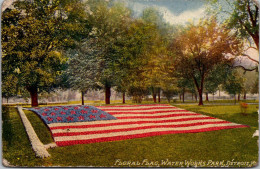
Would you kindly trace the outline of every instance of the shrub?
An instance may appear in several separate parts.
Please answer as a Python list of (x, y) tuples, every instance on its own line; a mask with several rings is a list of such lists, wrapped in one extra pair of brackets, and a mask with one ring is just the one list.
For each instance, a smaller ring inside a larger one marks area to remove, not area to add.
[(247, 110), (248, 106), (248, 104), (243, 102), (240, 103), (241, 113), (245, 114)]

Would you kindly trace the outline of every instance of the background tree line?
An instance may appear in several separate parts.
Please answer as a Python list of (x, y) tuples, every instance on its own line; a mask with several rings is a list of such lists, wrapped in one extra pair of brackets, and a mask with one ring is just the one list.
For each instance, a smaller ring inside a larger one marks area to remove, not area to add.
[[(258, 80), (252, 74), (250, 82), (246, 80), (248, 77), (245, 72), (234, 67), (234, 57), (227, 57), (242, 55), (249, 57), (244, 54), (245, 38), (259, 49), (257, 41), (258, 31), (258, 6), (250, 0), (244, 1), (233, 1), (239, 10), (234, 10), (230, 18), (220, 22), (217, 14), (211, 12), (212, 16), (200, 20), (198, 24), (192, 23), (184, 25), (171, 25), (165, 22), (161, 14), (154, 8), (146, 8), (140, 17), (134, 17), (132, 11), (123, 4), (115, 1), (90, 0), (86, 2), (79, 0), (67, 0), (63, 1), (55, 0), (36, 0), (32, 1), (17, 1), (13, 3), (14, 8), (9, 8), (4, 11), (2, 17), (2, 96), (7, 98), (19, 95), (30, 95), (32, 106), (38, 106), (38, 94), (52, 91), (56, 88), (79, 90), (82, 94), (82, 104), (84, 104), (84, 95), (91, 90), (104, 90), (106, 104), (110, 104), (111, 88), (115, 88), (118, 92), (122, 93), (122, 102), (125, 103), (125, 95), (131, 96), (134, 102), (141, 103), (144, 97), (152, 95), (154, 102), (160, 102), (162, 93), (169, 101), (174, 95), (180, 94), (184, 100), (184, 93), (188, 92), (199, 98), (199, 105), (203, 105), (203, 92), (207, 97), (208, 93), (215, 94), (220, 88), (233, 95), (245, 95), (249, 92), (258, 93)], [(244, 26), (238, 23), (242, 20), (250, 22)], [(212, 9), (217, 2), (210, 1)], [(249, 71), (258, 71), (256, 67)]]

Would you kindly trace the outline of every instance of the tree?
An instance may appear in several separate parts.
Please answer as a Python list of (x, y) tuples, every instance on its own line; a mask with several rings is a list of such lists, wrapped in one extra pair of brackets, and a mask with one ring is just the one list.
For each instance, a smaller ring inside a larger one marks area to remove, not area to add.
[(17, 77), (12, 74), (8, 74), (10, 75), (6, 75), (2, 77), (2, 97), (5, 98), (6, 98), (8, 104), (8, 99), (17, 95), (17, 86), (16, 88), (18, 81)]
[(236, 104), (236, 94), (240, 94), (242, 91), (243, 85), (242, 87), (243, 83), (243, 78), (240, 76), (239, 75), (237, 71), (235, 70), (233, 70), (231, 74), (230, 73), (224, 83), (223, 87), (225, 91), (226, 91), (230, 94), (234, 95), (235, 101)]
[(175, 29), (176, 29), (175, 26), (168, 23), (164, 20), (163, 15), (163, 14), (154, 7), (148, 7), (144, 9), (141, 18), (146, 22), (155, 25), (158, 30), (159, 33), (164, 42), (166, 42), (170, 41), (173, 37)]
[(158, 102), (160, 102), (160, 94), (161, 86), (160, 86), (163, 79), (161, 78), (163, 78), (162, 74), (164, 73), (165, 69), (163, 71), (162, 66), (162, 65), (165, 60), (167, 53), (166, 54), (166, 49), (163, 45), (163, 42), (157, 37), (153, 37), (154, 40), (150, 39), (155, 43), (151, 44), (150, 43), (150, 48), (148, 57), (148, 61), (146, 66), (144, 66), (144, 75), (146, 83), (150, 90), (152, 94), (154, 102), (156, 103), (156, 97), (158, 94)]
[(151, 87), (150, 82), (157, 79), (149, 79), (148, 75), (152, 74), (153, 67), (149, 67), (152, 55), (154, 55), (154, 51), (156, 47), (157, 43), (158, 34), (156, 26), (140, 19), (131, 22), (127, 30), (120, 39), (117, 40), (113, 47), (114, 51), (113, 56), (114, 60), (113, 69), (112, 69), (115, 74), (117, 86), (126, 91), (127, 91), (128, 95), (133, 96), (133, 100), (139, 103), (146, 94), (147, 96), (147, 88)]
[(84, 105), (84, 94), (90, 89), (99, 89), (101, 84), (99, 83), (102, 70), (102, 64), (103, 60), (102, 59), (103, 49), (97, 44), (95, 39), (89, 39), (84, 42), (79, 43), (75, 49), (67, 53), (71, 56), (68, 62), (68, 67), (67, 71), (68, 79), (71, 88), (80, 91), (82, 95), (82, 105)]
[(114, 62), (112, 68), (116, 78), (114, 81), (118, 91), (122, 92), (123, 94), (127, 91), (129, 95), (133, 96), (133, 97), (136, 102), (140, 102), (146, 93), (149, 88), (156, 102), (156, 96), (158, 93), (158, 101), (160, 101), (160, 86), (161, 76), (163, 72), (161, 69), (162, 61), (163, 63), (167, 51), (165, 47), (167, 43), (163, 41), (161, 34), (160, 26), (161, 25), (157, 23), (162, 23), (162, 19), (157, 11), (152, 8), (148, 8), (144, 10), (143, 15), (140, 19), (133, 20), (128, 22), (128, 26), (127, 31), (120, 35), (122, 36), (112, 45)]
[(159, 101), (160, 103), (160, 98), (161, 88), (162, 82), (167, 81), (167, 75), (165, 75), (170, 73), (171, 69), (166, 69), (170, 67), (166, 63), (171, 57), (168, 52), (167, 48), (169, 41), (165, 36), (165, 32), (168, 32), (167, 36), (171, 36), (170, 31), (171, 33), (171, 30), (167, 25), (164, 20), (162, 15), (159, 11), (152, 7), (148, 8), (147, 8), (143, 10), (142, 20), (148, 25), (152, 25), (151, 29), (152, 33), (146, 35), (151, 38), (150, 42), (149, 43), (149, 51), (144, 51), (147, 53), (148, 57), (148, 62), (146, 66), (144, 66), (144, 74), (147, 86), (148, 86), (150, 90), (153, 97), (154, 102), (157, 102), (156, 98), (158, 94), (158, 103)]
[(252, 87), (250, 92), (253, 94), (258, 94), (259, 92), (259, 77), (258, 75), (255, 81), (253, 86)]
[(185, 101), (185, 95), (188, 83), (189, 83), (190, 79), (185, 78), (183, 77), (179, 77), (178, 80), (178, 85), (177, 85), (179, 90), (178, 91), (180, 97), (180, 101), (182, 99), (183, 104)]
[[(252, 38), (252, 39), (255, 44), (257, 48), (258, 51), (259, 49), (259, 3), (256, 2), (258, 1), (252, 0), (226, 0), (223, 2), (213, 0), (209, 0), (210, 4), (213, 9), (213, 11), (215, 10), (217, 14), (222, 16), (224, 15), (220, 13), (223, 12), (227, 15), (225, 16), (227, 17), (223, 18), (225, 23), (226, 22), (229, 27), (230, 28), (235, 29), (239, 34), (239, 36), (247, 38)], [(226, 5), (226, 7), (223, 6)]]
[[(162, 89), (163, 96), (164, 95), (167, 99), (169, 103), (170, 101), (170, 99), (176, 94), (177, 94), (178, 87), (177, 86), (177, 80), (174, 76), (174, 63), (173, 65), (174, 60), (174, 56), (172, 56), (170, 52), (167, 52), (168, 53), (164, 53), (164, 55), (158, 55), (160, 56), (158, 60), (159, 60), (158, 67), (159, 71), (158, 71), (159, 85), (160, 89)], [(168, 51), (168, 49), (166, 50)]]
[(236, 0), (234, 3), (234, 8), (235, 8), (230, 18), (229, 19), (229, 24), (230, 28), (234, 28), (239, 32), (240, 36), (245, 37), (251, 37), (253, 40), (257, 48), (258, 51), (259, 49), (259, 8), (253, 0)]
[(168, 102), (169, 103), (170, 103), (170, 99), (171, 100), (173, 96), (177, 94), (177, 89), (176, 91), (175, 86), (171, 87), (173, 86), (170, 86), (166, 88), (162, 88), (163, 93), (162, 91), (163, 94), (166, 98)]
[(215, 94), (216, 93), (218, 89), (219, 91), (219, 86), (224, 83), (228, 75), (232, 72), (232, 68), (229, 65), (225, 64), (216, 64), (209, 73), (208, 75), (205, 79), (205, 90), (208, 94), (209, 93), (213, 94), (213, 99)]
[(218, 25), (215, 19), (213, 18), (208, 20), (202, 21), (197, 25), (191, 24), (187, 26), (185, 30), (180, 32), (180, 36), (176, 38), (172, 45), (172, 48), (176, 55), (175, 66), (177, 74), (182, 77), (192, 79), (197, 89), (199, 96), (199, 105), (203, 105), (203, 100), (202, 96), (203, 92), (205, 79), (216, 64), (224, 63), (229, 61), (226, 56), (226, 54), (231, 53), (235, 54), (238, 53), (238, 50), (241, 45), (239, 40), (231, 32), (231, 30), (226, 28), (222, 25)]
[[(253, 48), (259, 51), (259, 2), (256, 0), (228, 0), (222, 1), (208, 0), (210, 3), (212, 9), (217, 15), (223, 17), (219, 20), (223, 22), (229, 27), (227, 28), (229, 28), (235, 31), (236, 31), (237, 35), (242, 38), (247, 39), (250, 45), (249, 48)], [(250, 59), (250, 60), (259, 64), (259, 61), (256, 60), (249, 55), (245, 53), (243, 53), (243, 57), (244, 56)], [(257, 68), (256, 66), (255, 68), (249, 69), (243, 68), (246, 70), (256, 70)], [(224, 15), (222, 14), (225, 13)]]
[(89, 10), (87, 18), (90, 21), (93, 28), (91, 34), (91, 36), (96, 38), (99, 45), (103, 48), (104, 52), (102, 56), (103, 63), (103, 67), (100, 79), (100, 81), (103, 85), (105, 92), (105, 100), (106, 104), (110, 104), (111, 87), (115, 86), (116, 72), (113, 71), (114, 62), (117, 59), (114, 54), (115, 51), (114, 48), (115, 43), (120, 40), (123, 35), (127, 29), (129, 21), (131, 20), (131, 11), (122, 4), (120, 3), (116, 3), (112, 4), (106, 1), (88, 1), (87, 3), (89, 6)]
[(38, 106), (38, 93), (49, 90), (58, 86), (58, 79), (65, 67), (64, 66), (67, 60), (63, 53), (64, 49), (73, 46), (73, 39), (77, 39), (81, 37), (81, 35), (86, 33), (83, 28), (88, 24), (84, 22), (84, 11), (82, 3), (80, 1), (36, 0), (31, 1), (18, 1), (14, 2), (14, 9), (7, 9), (3, 12), (2, 21), (2, 49), (3, 53), (2, 58), (2, 76), (4, 77), (13, 74), (18, 80), (17, 87), (24, 88), (30, 93), (32, 106)]
[(243, 85), (242, 92), (244, 96), (243, 99), (246, 100), (246, 97), (247, 93), (248, 93), (254, 88), (256, 80), (258, 79), (258, 73), (255, 71), (246, 71), (240, 68), (238, 68), (237, 71), (239, 76), (243, 78), (243, 82), (242, 87)]

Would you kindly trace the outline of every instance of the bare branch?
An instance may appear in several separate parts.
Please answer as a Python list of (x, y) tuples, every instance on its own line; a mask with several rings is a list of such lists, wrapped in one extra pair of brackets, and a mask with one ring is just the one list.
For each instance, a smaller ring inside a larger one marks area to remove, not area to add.
[(258, 65), (259, 63), (260, 62), (252, 58), (248, 55), (246, 54), (241, 55), (246, 57), (252, 61), (257, 63)]
[(246, 51), (251, 48), (253, 49), (258, 50), (256, 47), (250, 46), (244, 51)]
[(237, 66), (232, 66), (232, 68), (241, 68), (246, 71), (253, 71), (258, 70), (258, 67), (255, 67), (251, 69), (243, 67), (244, 66), (239, 65)]

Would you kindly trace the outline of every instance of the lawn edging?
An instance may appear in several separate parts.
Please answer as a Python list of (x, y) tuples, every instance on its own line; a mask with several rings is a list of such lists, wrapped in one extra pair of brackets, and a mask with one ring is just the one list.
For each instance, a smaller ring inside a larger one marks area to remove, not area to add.
[(36, 157), (45, 158), (50, 156), (46, 148), (43, 144), (39, 139), (30, 122), (27, 118), (24, 112), (23, 111), (21, 106), (17, 106), (18, 111), (21, 118), (26, 131), (32, 146), (32, 148), (34, 151), (36, 155)]

